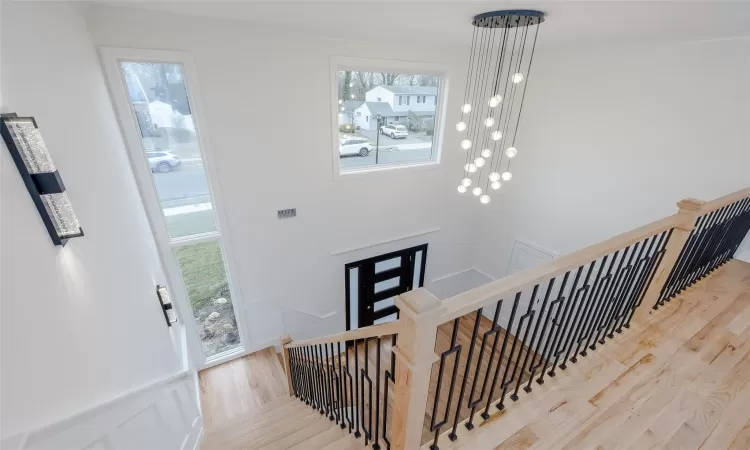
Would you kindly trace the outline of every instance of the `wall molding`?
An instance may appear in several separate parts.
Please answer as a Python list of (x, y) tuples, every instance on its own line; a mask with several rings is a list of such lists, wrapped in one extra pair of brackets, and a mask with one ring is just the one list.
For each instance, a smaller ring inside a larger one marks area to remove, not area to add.
[(440, 231), (440, 227), (434, 227), (421, 231), (388, 239), (372, 243), (331, 252), (331, 255), (335, 256), (344, 254), (356, 251), (374, 247), (381, 245), (392, 243), (411, 238), (425, 235), (433, 233)]
[(18, 450), (129, 450), (135, 447), (143, 448), (152, 447), (167, 450), (192, 450), (198, 447), (203, 431), (203, 424), (195, 389), (195, 378), (192, 372), (184, 371), (129, 392), (81, 412), (75, 413), (57, 422), (4, 439), (1, 443), (3, 448)]

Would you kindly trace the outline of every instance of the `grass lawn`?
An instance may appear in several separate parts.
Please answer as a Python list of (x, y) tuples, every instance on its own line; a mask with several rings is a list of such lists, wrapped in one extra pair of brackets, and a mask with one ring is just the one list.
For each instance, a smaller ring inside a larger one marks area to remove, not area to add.
[(178, 247), (175, 251), (193, 310), (196, 311), (205, 306), (212, 300), (222, 296), (228, 285), (221, 250), (217, 242), (211, 242)]
[(174, 238), (187, 236), (209, 232), (216, 230), (213, 213), (212, 209), (204, 211), (199, 211), (186, 214), (181, 214), (170, 216), (166, 216), (166, 221), (168, 230), (170, 237)]

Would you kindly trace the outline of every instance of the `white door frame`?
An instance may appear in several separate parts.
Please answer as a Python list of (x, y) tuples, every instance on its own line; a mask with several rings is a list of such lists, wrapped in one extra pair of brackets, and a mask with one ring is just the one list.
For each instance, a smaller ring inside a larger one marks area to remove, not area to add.
[[(188, 330), (187, 336), (188, 346), (193, 361), (199, 370), (227, 361), (247, 353), (250, 343), (239, 285), (235, 283), (234, 258), (230, 238), (223, 227), (226, 222), (223, 199), (214, 157), (210, 147), (208, 128), (203, 116), (203, 103), (197, 84), (198, 77), (194, 60), (189, 52), (107, 47), (102, 46), (99, 50), (113, 103), (127, 148), (132, 170), (137, 181), (138, 188), (159, 252), (163, 268), (168, 277), (169, 287), (175, 299), (178, 314)], [(122, 61), (180, 64), (183, 69), (185, 86), (196, 131), (196, 136), (201, 152), (215, 219), (216, 232), (176, 239), (170, 239), (151, 173), (138, 131), (139, 126), (127, 94), (127, 88), (119, 66)], [(222, 354), (206, 363), (189, 300), (173, 250), (177, 246), (197, 243), (217, 240), (222, 250), (226, 274), (228, 281), (241, 345), (237, 350)]]

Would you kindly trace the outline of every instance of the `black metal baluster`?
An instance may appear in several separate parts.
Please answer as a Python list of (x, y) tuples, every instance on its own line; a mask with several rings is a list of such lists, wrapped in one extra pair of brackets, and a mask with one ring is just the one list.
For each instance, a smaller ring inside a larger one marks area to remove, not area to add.
[[(387, 428), (388, 422), (387, 418), (388, 404), (388, 399), (389, 385), (388, 381), (395, 382), (394, 373), (386, 369), (384, 376), (384, 393), (383, 400), (384, 398), (383, 415), (383, 426), (382, 437), (383, 441), (386, 445), (386, 449), (390, 450), (390, 442), (387, 438)], [(392, 351), (391, 354), (391, 367), (394, 367), (394, 356)]]
[(597, 292), (601, 287), (601, 275), (609, 257), (609, 255), (603, 256), (603, 258), (599, 266), (593, 285), (588, 291), (585, 303), (582, 307), (585, 307), (585, 311), (579, 324), (580, 326), (577, 330), (575, 339), (576, 343), (576, 349), (570, 359), (571, 362), (576, 363), (581, 344), (584, 340), (584, 333), (596, 301)]
[(671, 297), (679, 293), (689, 285), (698, 262), (705, 249), (705, 246), (711, 235), (714, 227), (718, 222), (720, 214), (720, 210), (717, 210), (710, 213), (705, 227), (701, 232), (697, 245), (693, 254), (689, 260), (687, 268), (682, 278), (679, 282)]
[[(492, 366), (492, 361), (496, 345), (498, 340), (500, 328), (498, 324), (499, 315), (502, 307), (503, 300), (499, 300), (496, 305), (493, 320), (493, 328), (483, 334), (480, 350), (470, 393), (468, 405), (471, 409), (468, 422), (464, 426), (469, 430), (474, 429), (473, 421), (476, 408), (482, 401), (484, 397), (489, 376)], [(492, 334), (495, 338), (490, 353), (487, 370), (482, 385), (481, 393), (475, 401), (474, 395), (478, 378), (479, 378), (484, 354), (485, 347), (487, 340)]]
[[(381, 339), (382, 338), (378, 337), (376, 343), (377, 343), (376, 356), (376, 386), (375, 405), (376, 409), (375, 416), (375, 426), (374, 439), (373, 450), (380, 450), (379, 439), (379, 429), (380, 407), (380, 370), (381, 348)], [(384, 407), (388, 407), (385, 404)]]
[(457, 437), (456, 431), (458, 426), (459, 419), (469, 375), (475, 346), (482, 315), (483, 308), (479, 308), (476, 313), (472, 335), (470, 341), (468, 355), (458, 401), (452, 430), (448, 437), (451, 441), (455, 441)]
[[(659, 297), (660, 301), (659, 306), (670, 300), (675, 294), (683, 278), (698, 247), (706, 225), (711, 214), (705, 215), (698, 218), (686, 244), (683, 248), (678, 259), (678, 264), (675, 265), (669, 278)], [(656, 309), (656, 304), (653, 308)]]
[[(441, 428), (448, 422), (451, 404), (455, 386), (455, 382), (461, 354), (461, 345), (456, 345), (460, 318), (455, 318), (453, 324), (453, 329), (450, 344), (450, 348), (441, 354), (438, 376), (431, 420), (431, 425), (430, 430), (434, 432), (434, 439), (433, 443), (430, 447), (431, 450), (439, 450), (438, 443)], [(456, 354), (452, 373), (449, 386), (449, 391), (443, 419), (437, 424), (436, 419), (438, 412), (440, 395), (442, 390), (442, 383), (446, 358), (453, 353)]]
[(339, 408), (340, 410), (340, 425), (341, 429), (346, 429), (346, 412), (348, 408), (346, 401), (346, 380), (344, 374), (342, 363), (341, 343), (339, 341), (337, 344), (339, 375), (338, 386)]
[[(509, 381), (507, 378), (511, 365), (515, 366), (512, 374), (515, 375), (518, 362), (519, 354), (514, 364), (513, 358), (516, 346), (519, 340), (518, 336), (520, 336), (523, 325), (533, 318), (534, 312), (533, 310), (529, 309), (526, 314), (520, 316), (509, 354), (501, 382), (500, 381), (501, 395), (500, 400), (495, 406), (500, 410), (504, 409), (504, 400), (509, 384), (513, 382), (513, 377)], [(525, 339), (527, 339), (528, 331), (529, 327), (527, 326)], [(520, 299), (521, 292), (519, 292), (515, 295)], [(506, 334), (512, 330), (510, 324)]]
[[(538, 283), (533, 289), (532, 294), (529, 300), (529, 305), (526, 314), (520, 318), (518, 329), (510, 354), (512, 358), (518, 338), (522, 323), (526, 320), (526, 325), (523, 339), (521, 339), (521, 345), (510, 380), (501, 382), (502, 393), (500, 402), (495, 406), (501, 410), (504, 408), (504, 399), (508, 388), (516, 378), (519, 366), (521, 366), (521, 372), (518, 376), (518, 380), (514, 392), (510, 395), (511, 400), (518, 401), (518, 390), (522, 381), (523, 374), (529, 354), (531, 351), (532, 342), (528, 342), (528, 336), (532, 326), (536, 311), (532, 309), (535, 301), (538, 288)], [(529, 347), (523, 363), (519, 365), (524, 351), (524, 346)]]
[(702, 257), (695, 275), (691, 284), (692, 284), (706, 276), (711, 268), (711, 261), (723, 238), (727, 228), (731, 223), (732, 218), (738, 206), (737, 203), (724, 207), (724, 213), (712, 236)]
[(591, 320), (587, 322), (587, 325), (584, 332), (584, 345), (580, 355), (585, 357), (587, 354), (587, 350), (590, 344), (593, 330), (599, 317), (599, 315), (605, 294), (610, 288), (612, 281), (612, 272), (619, 255), (619, 250), (612, 255), (606, 275), (601, 280), (600, 288), (593, 298), (594, 304), (592, 308), (592, 313)]
[(572, 299), (574, 311), (571, 314), (573, 318), (564, 348), (566, 349), (564, 358), (559, 367), (564, 370), (567, 368), (567, 362), (574, 344), (579, 329), (581, 324), (582, 314), (585, 308), (585, 300), (590, 288), (589, 281), (590, 277), (594, 271), (594, 268), (596, 261), (592, 261), (586, 270), (586, 274), (582, 287), (577, 289)]
[(661, 234), (659, 240), (656, 245), (657, 249), (648, 263), (646, 270), (646, 276), (642, 278), (642, 280), (638, 287), (638, 291), (635, 298), (635, 303), (628, 313), (627, 318), (622, 326), (626, 328), (630, 328), (630, 322), (635, 312), (639, 306), (641, 306), (643, 299), (660, 265), (666, 251), (666, 247), (674, 229), (670, 229), (668, 233), (666, 232)]
[[(553, 346), (554, 351), (552, 352), (550, 356), (554, 355), (555, 359), (551, 366), (550, 370), (547, 374), (552, 377), (556, 376), (555, 370), (560, 356), (562, 355), (564, 347), (560, 347), (561, 342), (570, 334), (569, 323), (574, 310), (575, 294), (580, 276), (583, 270), (584, 266), (579, 266), (573, 283), (569, 291), (568, 296), (569, 301), (565, 304), (561, 320), (562, 326), (558, 329)], [(564, 299), (567, 297), (563, 296), (561, 297)]]
[(333, 413), (333, 388), (332, 377), (330, 371), (330, 359), (328, 351), (328, 346), (323, 343), (321, 351), (321, 355), (323, 355), (323, 348), (325, 351), (324, 371), (325, 377), (324, 382), (326, 383), (327, 395), (327, 412), (329, 420), (333, 421), (335, 417)]
[(309, 346), (304, 347), (304, 351), (307, 363), (306, 362), (308, 375), (307, 377), (310, 391), (310, 406), (317, 410), (317, 399), (316, 386), (311, 356), (311, 350)]
[(750, 230), (750, 198), (745, 198), (743, 206), (743, 210), (740, 218), (735, 226), (731, 240), (719, 264), (720, 266), (733, 257), (736, 251), (739, 247)]
[[(551, 303), (551, 310), (555, 308), (553, 305), (557, 304), (557, 310), (552, 320), (553, 328), (551, 328), (542, 355), (543, 364), (542, 369), (536, 382), (539, 384), (544, 384), (544, 375), (545, 375), (552, 355), (555, 351), (557, 346), (557, 339), (561, 331), (561, 317), (566, 312), (566, 308), (564, 308), (564, 303), (566, 299), (565, 295), (565, 290), (570, 273), (569, 271), (565, 273), (563, 280), (559, 289), (557, 298)], [(547, 351), (549, 346), (549, 354)], [(550, 342), (553, 344), (550, 346)]]
[[(514, 320), (520, 298), (521, 292), (518, 292), (515, 296), (507, 328), (504, 334), (503, 342), (499, 356), (497, 365), (490, 390), (488, 396), (486, 405), (484, 411), (481, 415), (484, 420), (488, 420), (490, 416), (489, 413), (490, 406), (492, 403), (495, 390), (499, 375), (500, 370), (502, 366), (503, 359)], [(494, 355), (494, 350), (490, 357), (492, 359)], [(507, 363), (506, 368), (507, 370)]]
[[(346, 357), (347, 362), (345, 375), (348, 379), (348, 392), (345, 396), (347, 403), (347, 417), (349, 433), (353, 432), (355, 420), (356, 420), (355, 397), (356, 396), (353, 384), (353, 378), (350, 370), (349, 347), (345, 345)], [(347, 388), (347, 384), (345, 380), (345, 389)]]
[(736, 202), (737, 207), (731, 222), (724, 237), (721, 242), (711, 263), (711, 267), (710, 272), (712, 272), (726, 261), (727, 255), (731, 253), (731, 249), (735, 241), (737, 230), (742, 226), (746, 211), (747, 199)]
[[(510, 397), (513, 401), (517, 401), (519, 388), (523, 381), (523, 374), (528, 362), (529, 357), (533, 350), (533, 346), (540, 323), (543, 317), (543, 310), (544, 306), (543, 304), (539, 311), (539, 318), (537, 321), (530, 341), (526, 344), (526, 338), (524, 338), (522, 347), (521, 348), (521, 353), (523, 353), (524, 344), (527, 348), (527, 352), (521, 367), (521, 373), (519, 377), (513, 393)], [(529, 306), (531, 309), (536, 301), (539, 284), (536, 284), (533, 289), (529, 301), (530, 301)], [(527, 330), (527, 334), (532, 324), (530, 321)]]
[[(595, 344), (592, 340), (596, 335), (598, 325), (601, 320), (602, 312), (607, 303), (609, 295), (612, 290), (614, 285), (613, 274), (613, 269), (617, 262), (620, 251), (620, 249), (613, 254), (607, 274), (604, 278), (606, 281), (606, 288), (602, 289), (600, 297), (597, 297), (597, 304), (595, 309), (593, 318), (587, 333), (587, 341), (585, 346), (594, 351), (596, 347)], [(619, 263), (621, 267), (622, 264), (622, 259), (620, 258)]]
[(357, 340), (354, 340), (354, 349), (355, 371), (354, 377), (355, 387), (355, 397), (356, 409), (355, 420), (356, 430), (354, 435), (357, 439), (361, 436), (360, 429), (360, 420), (362, 412), (360, 409), (359, 380), (359, 366), (358, 347)]
[[(362, 428), (364, 432), (365, 440), (365, 445), (369, 445), (369, 440), (371, 440), (372, 434), (372, 381), (368, 373), (369, 364), (368, 338), (363, 339), (364, 347), (364, 366), (360, 376), (362, 377), (361, 382), (362, 388), (361, 393), (362, 415)], [(365, 428), (364, 412), (365, 402), (365, 381), (368, 381), (368, 390), (369, 396), (367, 404), (368, 406), (368, 427)]]
[(744, 206), (742, 201), (734, 202), (731, 214), (720, 238), (716, 245), (713, 255), (707, 265), (707, 269), (706, 274), (713, 272), (718, 265), (723, 256), (723, 254), (726, 249), (736, 225), (741, 219)]
[(631, 249), (630, 245), (624, 249), (621, 255), (616, 270), (612, 274), (612, 279), (605, 294), (600, 301), (601, 307), (593, 329), (592, 339), (590, 342), (590, 349), (595, 351), (601, 330), (606, 325), (605, 320), (608, 316), (609, 309), (613, 304), (615, 294), (621, 281), (623, 266)]
[(624, 281), (618, 294), (617, 307), (612, 311), (614, 312), (608, 323), (610, 324), (605, 330), (605, 334), (609, 339), (614, 339), (614, 333), (617, 324), (626, 313), (633, 297), (633, 294), (639, 282), (638, 274), (643, 267), (641, 259), (650, 239), (653, 243), (657, 236), (653, 236), (635, 244), (633, 253), (631, 255), (631, 259), (628, 263), (628, 274)]
[[(546, 319), (544, 316), (545, 308), (547, 304), (555, 282), (556, 278), (552, 277), (547, 283), (547, 288), (541, 308), (539, 318), (535, 328), (534, 335), (536, 335), (541, 323), (543, 324), (534, 349), (534, 357), (532, 360), (529, 370), (529, 378), (527, 384), (524, 388), (524, 391), (528, 393), (532, 391), (531, 384), (537, 369), (542, 366), (542, 358), (540, 356), (539, 351), (542, 345), (550, 319), (554, 313), (554, 305), (552, 305), (546, 310), (547, 312)], [(535, 340), (532, 337), (532, 342)]]
[(315, 354), (316, 358), (316, 363), (318, 376), (318, 380), (320, 391), (320, 413), (323, 415), (327, 415), (327, 404), (326, 399), (327, 395), (326, 391), (325, 378), (323, 371), (322, 358), (320, 353), (320, 349), (319, 345), (314, 345)]

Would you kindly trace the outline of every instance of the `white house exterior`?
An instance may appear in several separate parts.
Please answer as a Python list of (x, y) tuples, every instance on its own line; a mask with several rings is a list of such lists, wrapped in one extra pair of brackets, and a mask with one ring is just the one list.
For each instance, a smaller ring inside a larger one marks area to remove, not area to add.
[(433, 126), (436, 106), (437, 87), (411, 86), (384, 86), (380, 85), (372, 89), (365, 94), (366, 102), (350, 101), (345, 101), (342, 106), (343, 110), (339, 114), (339, 125), (354, 123), (355, 128), (366, 130), (377, 130), (377, 122), (375, 118), (378, 114), (385, 118), (385, 123), (405, 123), (409, 112), (410, 111), (424, 118), (428, 128)]

